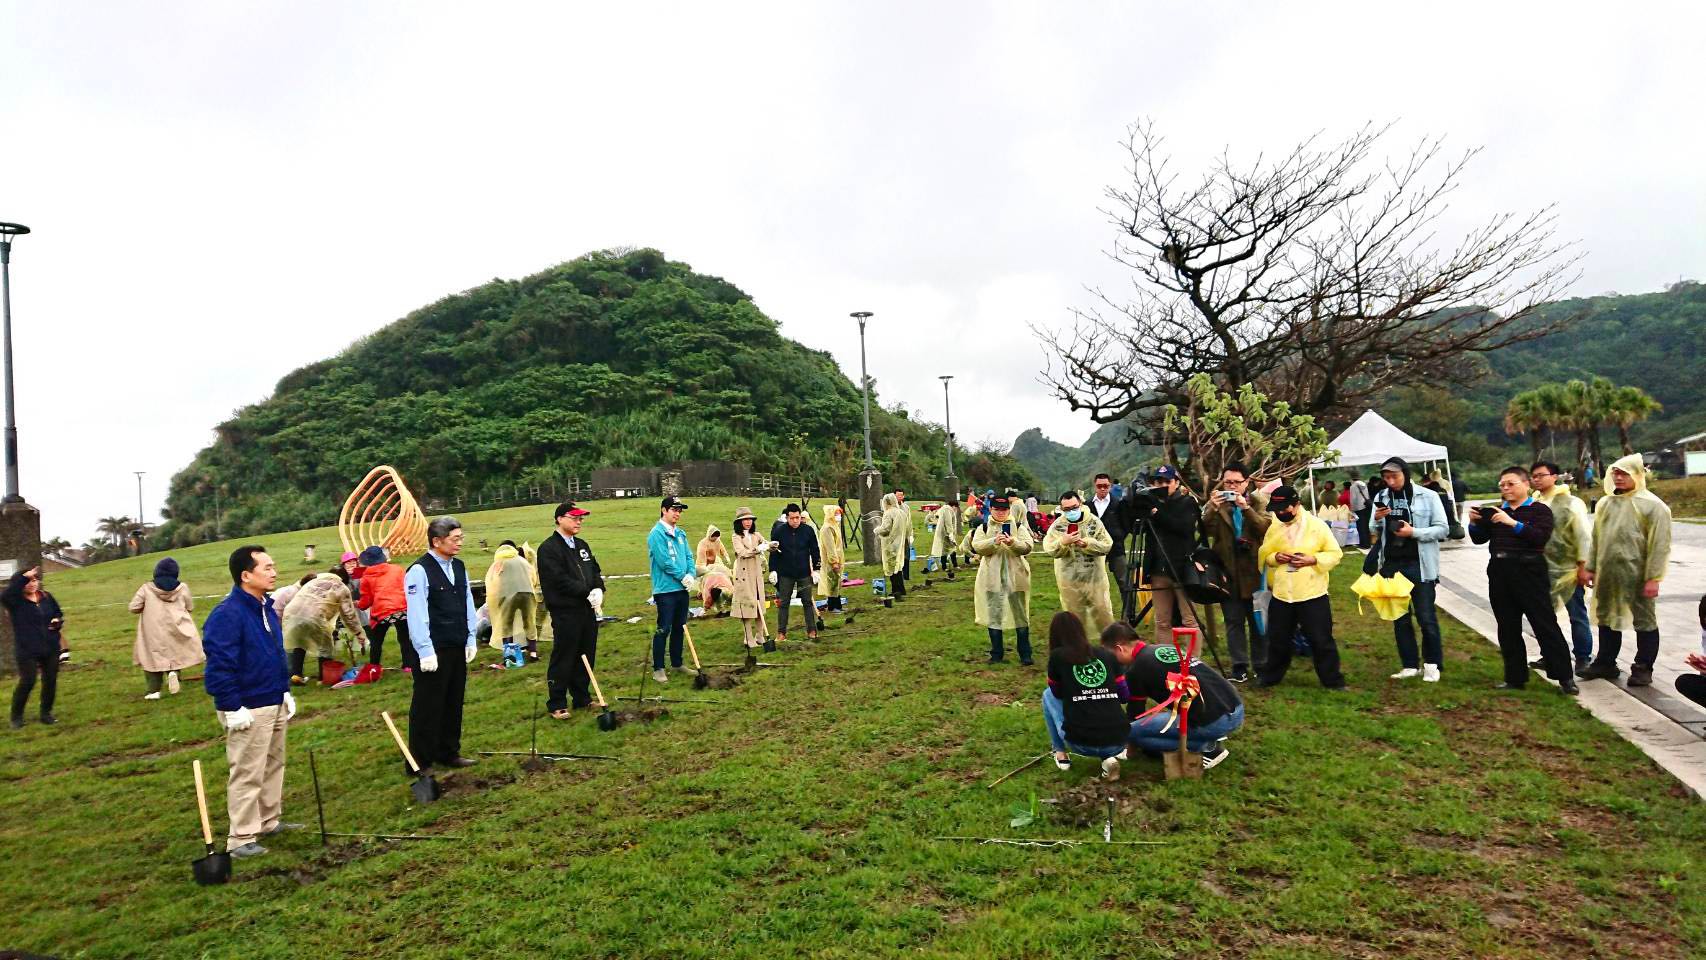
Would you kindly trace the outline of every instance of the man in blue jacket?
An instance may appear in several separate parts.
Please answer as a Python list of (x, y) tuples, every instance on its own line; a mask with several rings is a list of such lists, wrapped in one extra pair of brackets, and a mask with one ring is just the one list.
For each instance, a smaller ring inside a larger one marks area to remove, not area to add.
[[(1407, 613), (1392, 623), (1401, 669), (1390, 677), (1399, 680), (1419, 677), (1426, 682), (1439, 682), (1442, 663), (1442, 643), (1435, 602), (1438, 581), (1440, 543), (1449, 535), (1449, 513), (1439, 495), (1428, 487), (1413, 485), (1408, 462), (1393, 456), (1380, 466), (1382, 486), (1370, 499), (1372, 508), (1369, 526), (1372, 545), (1365, 557), (1363, 572), (1389, 577), (1401, 573), (1414, 585)], [(1416, 627), (1420, 625), (1421, 649), (1417, 650)]]
[(688, 506), (674, 496), (664, 497), (660, 505), (660, 518), (647, 537), (652, 592), (657, 614), (657, 628), (653, 639), (652, 660), (655, 680), (660, 683), (668, 682), (664, 666), (665, 640), (669, 640), (670, 665), (679, 670), (683, 665), (684, 631), (689, 609), (690, 592), (697, 589), (694, 554), (686, 533), (678, 527), (681, 516)]
[(229, 568), (235, 587), (212, 611), (203, 626), (204, 688), (214, 700), (218, 717), (225, 730), (229, 775), (227, 791), (229, 826), (227, 850), (236, 859), (267, 853), (257, 839), (302, 826), (281, 821), (287, 726), (296, 711), (282, 639), (282, 623), (267, 594), (276, 583), (276, 567), (262, 546), (242, 546), (230, 555)]

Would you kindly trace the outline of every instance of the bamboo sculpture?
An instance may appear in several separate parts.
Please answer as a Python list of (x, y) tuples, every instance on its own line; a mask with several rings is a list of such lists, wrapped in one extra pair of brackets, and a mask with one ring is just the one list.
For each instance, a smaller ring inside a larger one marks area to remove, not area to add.
[(388, 464), (372, 469), (345, 501), (340, 515), (338, 527), (343, 550), (358, 553), (367, 546), (378, 545), (384, 547), (392, 557), (423, 551), (426, 546), (426, 519), (400, 475)]

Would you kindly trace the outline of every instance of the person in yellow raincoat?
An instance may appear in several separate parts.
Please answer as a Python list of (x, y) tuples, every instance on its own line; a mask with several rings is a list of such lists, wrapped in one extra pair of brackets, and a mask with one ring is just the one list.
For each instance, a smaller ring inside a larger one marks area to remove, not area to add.
[(1329, 597), (1330, 573), (1344, 554), (1330, 527), (1303, 507), (1296, 489), (1284, 484), (1271, 492), (1268, 507), (1275, 521), (1270, 524), (1257, 554), (1258, 566), (1266, 572), (1272, 595), (1268, 612), (1268, 657), (1256, 685), (1271, 688), (1282, 681), (1297, 650), (1292, 638), (1300, 630), (1308, 643), (1320, 685), (1332, 691), (1346, 687), (1333, 632), (1331, 603)]
[(987, 628), (990, 641), (990, 663), (1004, 662), (1004, 631), (1014, 629), (1021, 665), (1032, 665), (1032, 650), (1029, 639), (1029, 597), (1031, 573), (1027, 557), (1035, 545), (1027, 523), (1013, 512), (1010, 497), (1004, 495), (991, 498), (992, 511), (988, 522), (974, 530), (971, 547), (980, 558), (974, 589), (975, 622)]
[(840, 523), (843, 512), (841, 507), (835, 504), (824, 504), (823, 509), (823, 522), (818, 531), (818, 537), (823, 579), (828, 603), (826, 610), (840, 611), (844, 608), (840, 590), (845, 562), (845, 545)]
[(524, 541), (518, 549), (521, 558), (528, 563), (533, 590), (534, 630), (529, 636), (525, 646), (527, 659), (531, 661), (540, 660), (536, 641), (549, 630), (551, 624), (549, 611), (545, 607), (539, 574), (537, 549), (533, 547), (529, 541)]
[(1579, 670), (1589, 665), (1593, 652), (1593, 633), (1585, 602), (1585, 586), (1588, 580), (1587, 565), (1591, 558), (1591, 517), (1585, 503), (1571, 492), (1569, 486), (1561, 482), (1562, 470), (1555, 462), (1539, 461), (1530, 466), (1530, 478), (1535, 498), (1548, 506), (1554, 516), (1554, 530), (1545, 550), (1554, 602), (1564, 608), (1569, 620), (1575, 668)]
[(1636, 652), (1628, 681), (1630, 687), (1650, 685), (1660, 642), (1656, 603), (1668, 563), (1671, 541), (1671, 517), (1668, 505), (1647, 489), (1648, 473), (1639, 454), (1632, 454), (1614, 462), (1605, 477), (1606, 496), (1595, 503), (1591, 559), (1587, 569), (1594, 592), (1596, 620), (1599, 626), (1599, 650), (1594, 662), (1576, 674), (1585, 679), (1616, 679), (1620, 673), (1617, 663), (1622, 641), (1621, 632), (1632, 625), (1636, 635)]
[(1107, 556), (1113, 545), (1112, 537), (1101, 520), (1085, 508), (1077, 491), (1062, 493), (1059, 502), (1061, 515), (1047, 530), (1043, 543), (1043, 552), (1054, 558), (1054, 568), (1062, 609), (1077, 615), (1083, 623), (1092, 625), (1098, 635), (1113, 622), (1109, 590)]
[(735, 514), (730, 542), (735, 558), (730, 615), (742, 623), (744, 646), (750, 650), (762, 642), (766, 651), (773, 651), (775, 646), (760, 621), (764, 614), (764, 559), (769, 550), (769, 542), (757, 531), (755, 514), (743, 505)]
[(937, 558), (943, 569), (958, 569), (958, 553), (964, 530), (959, 511), (953, 502), (945, 502), (934, 512), (936, 518), (931, 550), (931, 555)]
[(905, 584), (904, 573), (907, 550), (912, 538), (912, 528), (909, 512), (899, 503), (895, 493), (887, 493), (882, 500), (882, 515), (875, 532), (879, 540), (884, 574), (889, 584), (889, 594), (897, 598), (905, 597)]
[(281, 613), (284, 647), (291, 651), (292, 683), (299, 684), (306, 682), (304, 667), (307, 650), (311, 646), (316, 650), (323, 678), (325, 664), (337, 657), (334, 642), (335, 627), (340, 621), (350, 633), (353, 643), (366, 650), (366, 636), (350, 589), (348, 575), (341, 566), (318, 575), (300, 586)]
[(706, 536), (700, 540), (695, 549), (695, 559), (701, 595), (701, 605), (708, 611), (715, 611), (718, 616), (726, 615), (732, 602), (733, 578), (732, 567), (733, 561), (722, 539), (721, 531), (713, 523), (707, 526)]
[(497, 549), (485, 576), (486, 604), (492, 627), (491, 645), (503, 649), (506, 664), (521, 665), (523, 645), (536, 645), (537, 626), (537, 596), (532, 565), (522, 556), (519, 547), (507, 539)]

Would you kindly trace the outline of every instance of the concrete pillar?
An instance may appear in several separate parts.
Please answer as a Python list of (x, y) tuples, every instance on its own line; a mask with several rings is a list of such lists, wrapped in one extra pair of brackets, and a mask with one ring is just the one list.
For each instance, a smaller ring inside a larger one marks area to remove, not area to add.
[(659, 475), (659, 484), (661, 496), (668, 497), (683, 497), (683, 490), (682, 473), (678, 471), (662, 471)]
[(959, 478), (951, 473), (945, 479), (947, 487), (947, 495), (948, 502), (957, 506), (961, 501), (961, 491)]
[(875, 528), (881, 519), (881, 502), (884, 491), (881, 471), (871, 465), (861, 470), (856, 477), (860, 509), (860, 534), (863, 553), (863, 564), (867, 566), (880, 566), (881, 560)]
[[(5, 572), (8, 582), (12, 574), (30, 569), (40, 563), (40, 515), (38, 510), (21, 500), (0, 504), (0, 572)], [(15, 674), (16, 670), (14, 637), (10, 617), (0, 613), (0, 674)], [(51, 583), (46, 583), (47, 588), (51, 590)]]

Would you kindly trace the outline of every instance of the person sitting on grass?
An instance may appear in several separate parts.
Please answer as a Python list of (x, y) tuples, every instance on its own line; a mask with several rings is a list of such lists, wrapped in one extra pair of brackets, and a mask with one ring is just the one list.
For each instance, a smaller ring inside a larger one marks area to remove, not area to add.
[(1047, 684), (1042, 696), (1043, 715), (1054, 752), (1056, 768), (1070, 771), (1070, 753), (1101, 759), (1102, 780), (1117, 781), (1130, 729), (1121, 705), (1128, 697), (1120, 664), (1111, 650), (1090, 645), (1083, 622), (1073, 612), (1061, 611), (1050, 621)]
[[(1204, 769), (1212, 769), (1228, 756), (1224, 740), (1242, 726), (1246, 710), (1234, 687), (1225, 677), (1199, 659), (1191, 660), (1189, 674), (1198, 681), (1199, 691), (1187, 710), (1186, 749), (1202, 754)], [(1102, 632), (1100, 644), (1116, 658), (1124, 673), (1123, 686), (1133, 705), (1134, 715), (1141, 712), (1144, 701), (1165, 702), (1172, 696), (1167, 684), (1167, 674), (1179, 672), (1179, 650), (1170, 643), (1145, 644), (1128, 624), (1118, 621)], [(1179, 750), (1180, 737), (1174, 710), (1168, 709), (1130, 723), (1129, 740), (1151, 755)]]

